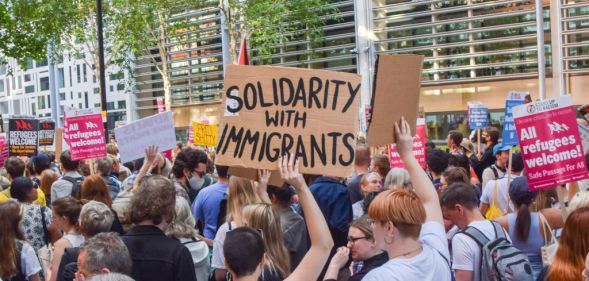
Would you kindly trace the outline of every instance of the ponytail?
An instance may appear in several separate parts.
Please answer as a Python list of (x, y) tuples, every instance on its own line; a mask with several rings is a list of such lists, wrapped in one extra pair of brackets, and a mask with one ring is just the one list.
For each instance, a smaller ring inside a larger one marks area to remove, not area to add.
[(517, 239), (523, 242), (527, 242), (530, 230), (531, 224), (531, 214), (529, 209), (528, 204), (521, 204), (518, 211), (515, 224), (515, 233)]

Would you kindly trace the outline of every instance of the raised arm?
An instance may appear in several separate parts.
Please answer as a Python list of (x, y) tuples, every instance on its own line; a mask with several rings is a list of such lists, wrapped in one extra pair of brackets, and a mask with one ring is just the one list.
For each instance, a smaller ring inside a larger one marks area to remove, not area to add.
[(267, 170), (258, 170), (258, 178), (256, 188), (256, 192), (263, 202), (266, 203), (270, 204), (272, 203), (267, 192), (268, 183), (271, 175), (271, 171)]
[(427, 221), (436, 221), (443, 225), (443, 219), (439, 199), (433, 184), (414, 156), (412, 149), (413, 149), (413, 137), (408, 123), (405, 118), (401, 118), (401, 123), (395, 123), (395, 128), (394, 132), (395, 136), (397, 150), (405, 166), (405, 168), (409, 173), (415, 192), (421, 200), (425, 208)]
[(138, 187), (141, 180), (154, 166), (155, 163), (157, 159), (158, 146), (149, 146), (145, 151), (146, 154), (145, 159), (141, 168), (134, 182), (133, 181), (133, 186), (131, 190), (129, 191), (134, 191), (136, 187)]
[(294, 159), (287, 156), (280, 159), (278, 168), (281, 176), (286, 182), (295, 188), (299, 198), (300, 203), (305, 214), (307, 226), (309, 232), (311, 243), (311, 247), (297, 267), (285, 281), (299, 281), (316, 280), (319, 276), (324, 266), (328, 259), (333, 244), (333, 240), (329, 234), (329, 229), (322, 213), (298, 169), (299, 164), (298, 160), (294, 164)]

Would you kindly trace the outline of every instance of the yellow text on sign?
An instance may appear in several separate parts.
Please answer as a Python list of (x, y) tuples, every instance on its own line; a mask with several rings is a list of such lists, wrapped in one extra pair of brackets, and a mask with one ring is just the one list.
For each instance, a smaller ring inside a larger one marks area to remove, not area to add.
[(216, 146), (218, 141), (218, 125), (212, 125), (204, 124), (197, 122), (193, 122), (193, 143), (196, 145), (206, 146), (208, 147), (212, 146)]

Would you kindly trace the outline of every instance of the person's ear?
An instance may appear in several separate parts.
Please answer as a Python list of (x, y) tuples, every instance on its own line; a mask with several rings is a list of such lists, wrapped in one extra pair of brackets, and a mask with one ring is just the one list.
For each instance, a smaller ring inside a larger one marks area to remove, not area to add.
[(183, 168), (183, 173), (186, 178), (188, 178), (190, 176), (191, 172), (189, 169), (185, 168)]
[(387, 234), (394, 235), (395, 229), (394, 223), (390, 221), (388, 221), (385, 225), (385, 226), (387, 233)]
[(106, 268), (101, 268), (100, 271), (101, 274), (111, 273), (110, 269)]

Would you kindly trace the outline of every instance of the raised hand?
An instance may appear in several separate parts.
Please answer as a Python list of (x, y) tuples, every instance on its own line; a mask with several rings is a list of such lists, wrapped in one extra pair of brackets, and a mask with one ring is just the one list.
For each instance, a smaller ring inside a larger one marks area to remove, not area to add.
[(306, 184), (303, 177), (299, 172), (298, 165), (299, 167), (299, 161), (294, 159), (294, 157), (287, 155), (280, 158), (278, 162), (278, 168), (282, 179), (287, 183), (293, 186), (297, 189), (307, 185)]
[(411, 135), (411, 131), (408, 123), (404, 117), (402, 117), (400, 123), (395, 123), (394, 129), (396, 148), (401, 158), (409, 156), (413, 156), (413, 136)]

